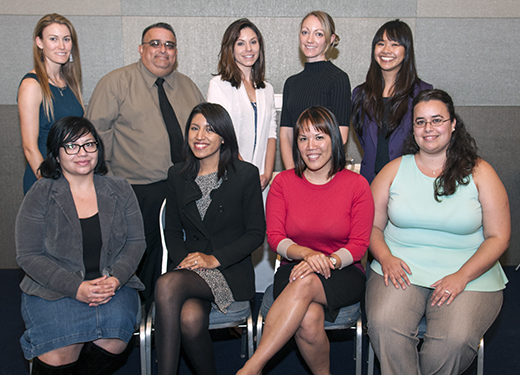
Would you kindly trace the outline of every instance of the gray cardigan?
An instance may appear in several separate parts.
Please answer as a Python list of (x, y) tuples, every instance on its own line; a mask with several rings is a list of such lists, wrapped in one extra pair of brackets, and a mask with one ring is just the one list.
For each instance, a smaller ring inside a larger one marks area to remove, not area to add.
[[(64, 177), (54, 180), (45, 178), (36, 182), (24, 198), (17, 217), (15, 232), (16, 240), (17, 262), (26, 274), (20, 285), (21, 290), (27, 294), (36, 296), (49, 300), (54, 300), (64, 297), (76, 298), (78, 288), (84, 280), (85, 270), (83, 259), (83, 243), (81, 227), (68, 182)], [(120, 282), (121, 286), (125, 285), (141, 291), (145, 287), (134, 274), (146, 247), (142, 218), (137, 200), (131, 187), (124, 179), (108, 176), (94, 175), (94, 182), (96, 191), (102, 239), (102, 245), (100, 257), (100, 274), (116, 277)]]

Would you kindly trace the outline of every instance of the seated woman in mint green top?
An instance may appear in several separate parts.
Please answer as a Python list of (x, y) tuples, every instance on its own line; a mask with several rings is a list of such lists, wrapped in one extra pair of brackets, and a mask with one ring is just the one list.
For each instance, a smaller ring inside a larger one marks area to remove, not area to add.
[[(404, 156), (389, 163), (376, 177), (371, 187), (374, 196), (376, 211), (369, 249), (375, 258), (367, 288), (367, 306), (368, 332), (375, 351), (381, 361), (381, 374), (460, 374), (470, 365), (476, 354), (480, 339), (498, 315), (502, 302), (502, 295), (507, 279), (498, 261), (509, 245), (510, 233), (510, 218), (508, 198), (504, 186), (491, 166), (477, 156), (476, 144), (455, 112), (453, 102), (448, 94), (440, 90), (424, 90), (413, 100), (413, 132), (405, 143)], [(419, 353), (417, 347), (419, 340), (417, 336), (418, 326), (424, 316), (428, 327)]]

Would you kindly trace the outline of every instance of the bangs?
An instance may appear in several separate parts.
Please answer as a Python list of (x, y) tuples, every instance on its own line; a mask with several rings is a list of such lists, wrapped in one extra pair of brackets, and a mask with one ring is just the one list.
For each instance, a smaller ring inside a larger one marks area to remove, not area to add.
[(92, 132), (88, 129), (89, 128), (84, 127), (75, 132), (70, 132), (65, 136), (63, 141), (62, 144), (66, 144), (77, 141), (80, 138)]

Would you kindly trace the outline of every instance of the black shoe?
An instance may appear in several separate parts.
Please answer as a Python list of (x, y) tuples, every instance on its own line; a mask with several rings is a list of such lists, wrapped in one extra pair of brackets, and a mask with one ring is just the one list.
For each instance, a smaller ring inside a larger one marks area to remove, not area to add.
[(45, 363), (38, 359), (38, 357), (34, 357), (32, 365), (32, 370), (31, 375), (76, 375), (76, 366), (78, 362), (75, 362), (59, 366), (52, 366)]

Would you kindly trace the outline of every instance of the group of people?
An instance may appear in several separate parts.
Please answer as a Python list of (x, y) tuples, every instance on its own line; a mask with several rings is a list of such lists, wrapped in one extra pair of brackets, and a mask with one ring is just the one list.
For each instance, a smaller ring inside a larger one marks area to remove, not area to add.
[[(217, 374), (208, 326), (211, 308), (225, 313), (234, 301), (250, 301), (256, 293), (251, 253), (263, 243), (266, 231), (269, 246), (285, 259), (274, 277), (274, 302), (266, 318), (264, 333), (256, 351), (237, 374), (258, 374), (292, 336), (312, 373), (330, 375), (329, 344), (323, 321), (334, 321), (340, 309), (366, 298), (369, 337), (381, 362), (382, 374), (458, 374), (465, 370), (474, 358), (480, 339), (499, 313), (507, 279), (497, 260), (507, 248), (511, 231), (507, 193), (492, 167), (478, 157), (476, 143), (457, 114), (450, 95), (420, 80), (416, 68), (412, 32), (406, 23), (396, 20), (385, 23), (373, 37), (371, 62), (365, 82), (351, 91), (349, 76), (327, 58), (340, 41), (332, 18), (322, 10), (308, 13), (300, 24), (299, 45), (306, 60), (304, 70), (285, 81), (280, 126), (280, 150), (286, 170), (272, 179), (276, 149), (277, 127), (273, 87), (265, 80), (265, 43), (259, 28), (245, 17), (230, 24), (223, 36), (216, 75), (210, 82), (206, 98), (189, 78), (174, 70), (178, 50), (175, 32), (168, 23), (156, 23), (143, 30), (138, 62), (113, 71), (101, 79), (91, 97), (86, 116), (81, 94), (81, 68), (77, 34), (69, 20), (57, 14), (45, 15), (34, 30), (34, 68), (20, 83), (18, 98), (23, 147), (28, 162), (24, 180), (25, 197), (16, 221), (17, 262), (26, 274), (22, 282), (22, 314), (27, 328), (20, 341), (26, 358), (33, 360), (32, 374), (110, 374), (122, 364), (125, 349), (141, 317), (141, 304), (156, 303), (156, 344), (159, 374), (177, 374), (181, 345), (197, 374)], [(347, 170), (344, 147), (351, 123), (364, 151), (360, 174)], [(169, 255), (169, 271), (160, 276), (161, 248), (158, 211), (166, 198), (165, 237)], [(361, 262), (368, 248), (373, 258), (368, 283)], [(424, 316), (428, 327), (419, 352), (417, 326)]]

